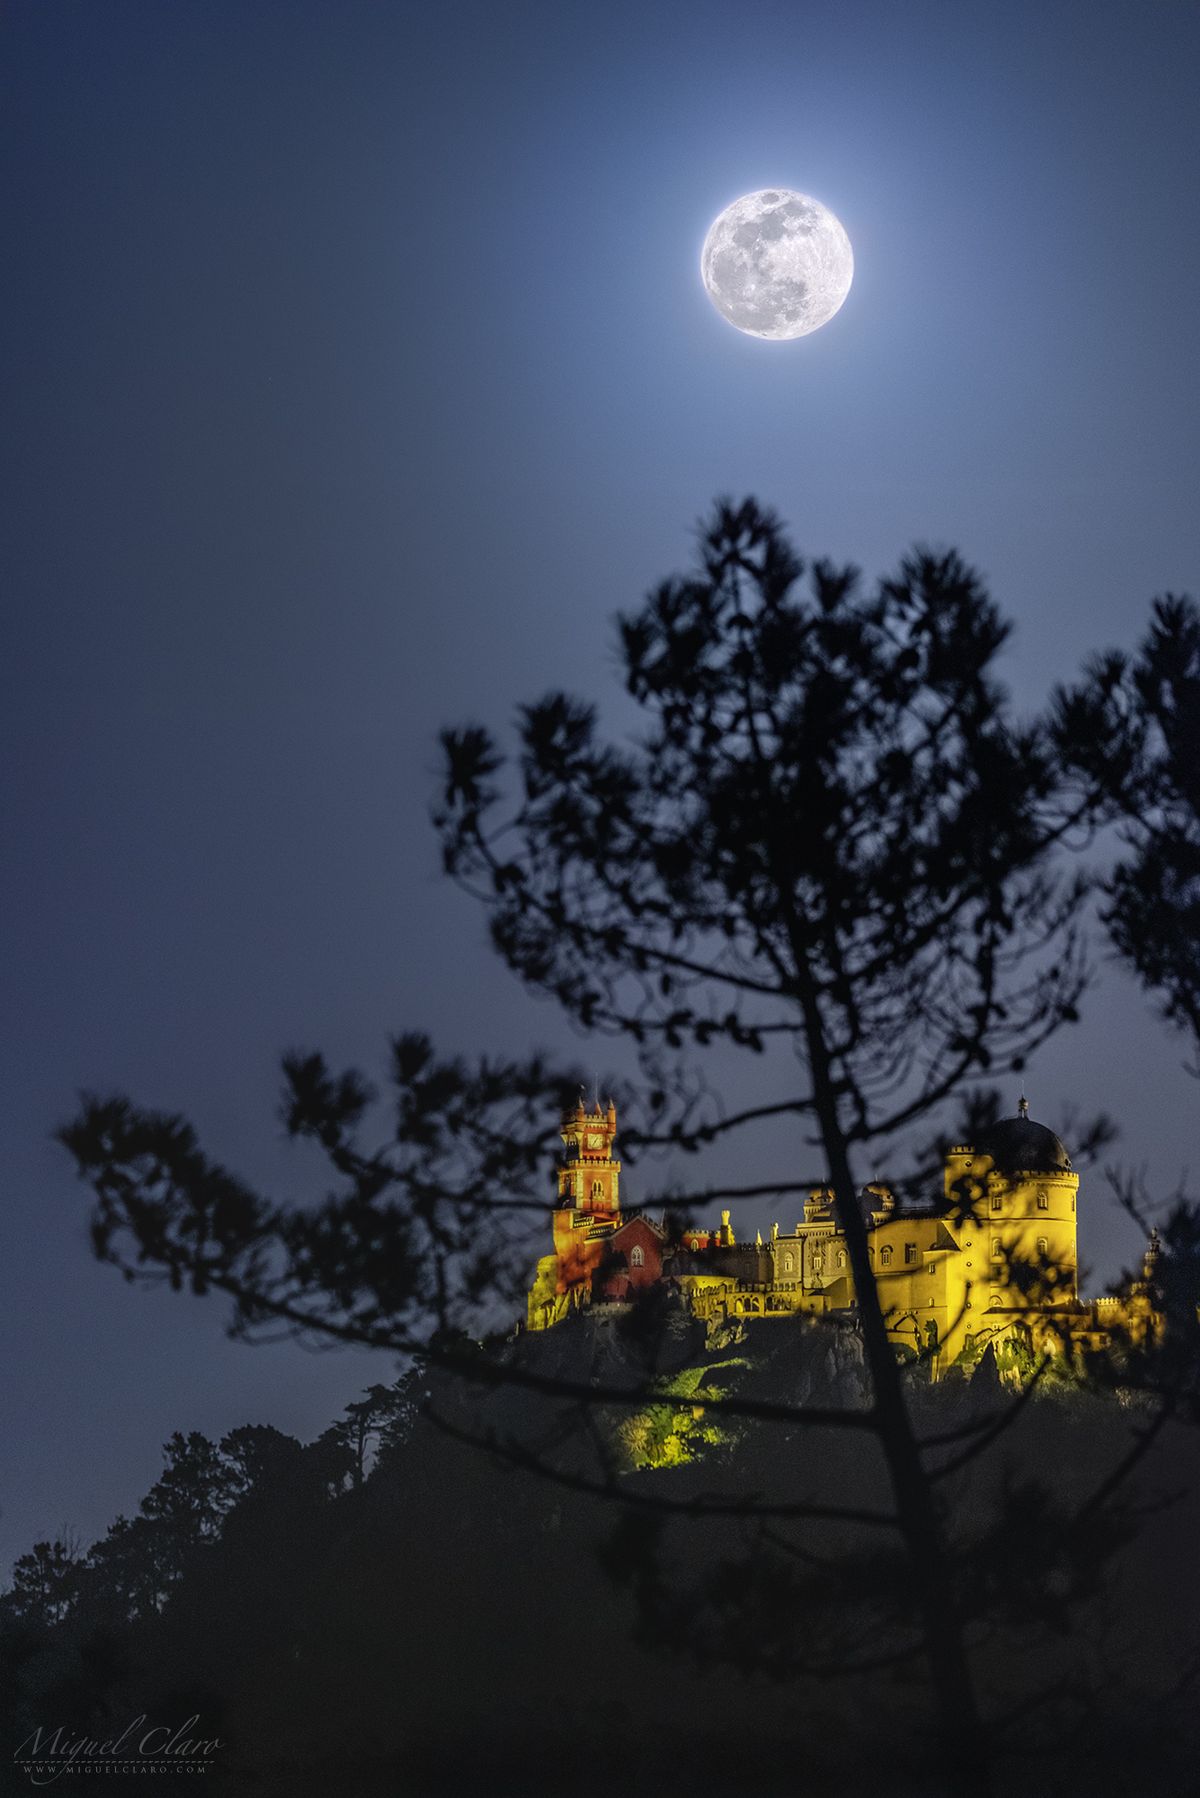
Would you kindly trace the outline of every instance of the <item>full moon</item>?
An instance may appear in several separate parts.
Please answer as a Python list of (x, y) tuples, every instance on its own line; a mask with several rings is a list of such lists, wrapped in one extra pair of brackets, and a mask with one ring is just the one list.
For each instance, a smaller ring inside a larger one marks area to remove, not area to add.
[(722, 316), (741, 331), (764, 339), (785, 340), (808, 334), (826, 323), (841, 308), (853, 278), (853, 255), (849, 239), (838, 218), (816, 199), (798, 192), (780, 188), (757, 191), (735, 200), (712, 222), (701, 252), (701, 274), (708, 296)]

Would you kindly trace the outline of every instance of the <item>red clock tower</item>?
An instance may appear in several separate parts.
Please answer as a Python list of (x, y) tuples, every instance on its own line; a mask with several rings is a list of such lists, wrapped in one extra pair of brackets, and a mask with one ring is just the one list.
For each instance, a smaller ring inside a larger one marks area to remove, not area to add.
[(558, 1264), (557, 1287), (559, 1294), (588, 1283), (602, 1256), (605, 1239), (620, 1225), (619, 1184), (620, 1162), (612, 1157), (618, 1117), (612, 1101), (603, 1112), (598, 1101), (593, 1112), (587, 1112), (581, 1095), (580, 1104), (561, 1121), (564, 1154), (556, 1172), (559, 1202), (553, 1214), (553, 1241)]

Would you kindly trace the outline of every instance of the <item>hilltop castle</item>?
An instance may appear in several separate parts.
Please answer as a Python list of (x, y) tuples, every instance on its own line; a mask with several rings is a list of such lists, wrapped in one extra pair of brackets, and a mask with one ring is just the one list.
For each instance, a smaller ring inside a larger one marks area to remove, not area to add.
[[(942, 1202), (921, 1211), (898, 1212), (888, 1187), (871, 1183), (859, 1194), (869, 1229), (870, 1255), (888, 1325), (899, 1352), (924, 1353), (937, 1373), (982, 1344), (1017, 1336), (1032, 1347), (1103, 1340), (1107, 1328), (1139, 1301), (1080, 1301), (1077, 1289), (1077, 1174), (1058, 1135), (1030, 1117), (1023, 1097), (1017, 1115), (993, 1123), (971, 1144), (954, 1145), (945, 1158)], [(529, 1330), (548, 1329), (581, 1305), (626, 1306), (641, 1289), (664, 1282), (676, 1287), (694, 1313), (704, 1318), (853, 1315), (855, 1301), (847, 1249), (829, 1189), (813, 1189), (803, 1204), (803, 1217), (788, 1233), (773, 1225), (767, 1242), (738, 1243), (727, 1210), (718, 1229), (688, 1227), (671, 1237), (664, 1221), (620, 1209), (616, 1106), (588, 1111), (582, 1102), (561, 1121), (564, 1153), (556, 1171), (557, 1203), (553, 1211), (553, 1253), (539, 1260), (526, 1311)]]

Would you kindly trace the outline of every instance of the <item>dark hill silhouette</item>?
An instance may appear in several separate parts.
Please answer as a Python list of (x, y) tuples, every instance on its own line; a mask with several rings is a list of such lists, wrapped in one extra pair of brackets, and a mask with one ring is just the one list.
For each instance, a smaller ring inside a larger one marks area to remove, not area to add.
[[(616, 1404), (597, 1414), (510, 1387), (483, 1389), (428, 1371), (402, 1388), (403, 1427), (385, 1437), (360, 1483), (336, 1428), (307, 1449), (275, 1434), (211, 1535), (193, 1541), (159, 1609), (119, 1619), (93, 1577), (58, 1621), (39, 1620), (4, 1600), (5, 1706), (18, 1722), (62, 1714), (96, 1727), (133, 1714), (200, 1714), (225, 1743), (207, 1790), (303, 1795), (631, 1789), (686, 1794), (750, 1785), (765, 1792), (922, 1792), (933, 1716), (902, 1594), (908, 1566), (892, 1531), (836, 1521), (684, 1514), (759, 1493), (780, 1506), (885, 1508), (887, 1471), (868, 1433), (811, 1430), (784, 1453), (778, 1426), (723, 1419), (719, 1441), (704, 1441), (695, 1396), (716, 1387), (747, 1399), (850, 1400), (861, 1375), (855, 1339), (822, 1326), (787, 1331), (765, 1322), (701, 1343), (676, 1318), (649, 1341), (618, 1319), (584, 1314), (565, 1328), (500, 1348), (567, 1377), (640, 1378), (648, 1350), (656, 1355), (685, 1456), (676, 1464), (613, 1475), (632, 1504), (618, 1504), (513, 1462), (527, 1452), (568, 1481), (602, 1481), (629, 1444), (630, 1417)], [(1103, 1778), (1105, 1792), (1186, 1792), (1198, 1743), (1191, 1682), (1197, 1671), (1195, 1542), (1200, 1443), (1192, 1429), (1168, 1427), (1113, 1506), (1095, 1502), (1139, 1418), (1115, 1399), (1064, 1389), (1034, 1395), (996, 1445), (939, 1483), (965, 1600), (990, 1618), (977, 1650), (989, 1716), (1005, 1718), (999, 1763), (1008, 1784), (1043, 1793)], [(914, 1427), (927, 1437), (1010, 1415), (993, 1379), (913, 1388)], [(482, 1453), (459, 1436), (494, 1439), (503, 1453)]]

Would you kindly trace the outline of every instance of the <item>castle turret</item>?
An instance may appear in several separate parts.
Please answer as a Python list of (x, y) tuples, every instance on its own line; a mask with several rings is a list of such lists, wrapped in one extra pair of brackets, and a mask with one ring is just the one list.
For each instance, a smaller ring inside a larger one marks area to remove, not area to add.
[(561, 1130), (565, 1150), (555, 1173), (559, 1199), (553, 1215), (554, 1250), (557, 1262), (556, 1289), (559, 1294), (587, 1287), (603, 1253), (603, 1241), (621, 1222), (619, 1195), (620, 1162), (613, 1155), (617, 1121), (616, 1106), (610, 1101), (606, 1111), (602, 1111), (598, 1099), (593, 1110), (588, 1112), (581, 1094), (580, 1103), (562, 1118)]
[(1029, 1104), (1022, 1095), (1016, 1116), (1002, 1119), (979, 1133), (973, 1148), (952, 1150), (946, 1165), (947, 1198), (955, 1175), (978, 1185), (973, 1209), (977, 1228), (987, 1236), (986, 1254), (979, 1254), (973, 1273), (975, 1286), (986, 1286), (1003, 1305), (1013, 1303), (1013, 1287), (1020, 1289), (1024, 1304), (1056, 1304), (1076, 1299), (1077, 1270), (1076, 1201), (1079, 1181), (1064, 1145), (1051, 1129), (1029, 1118)]

